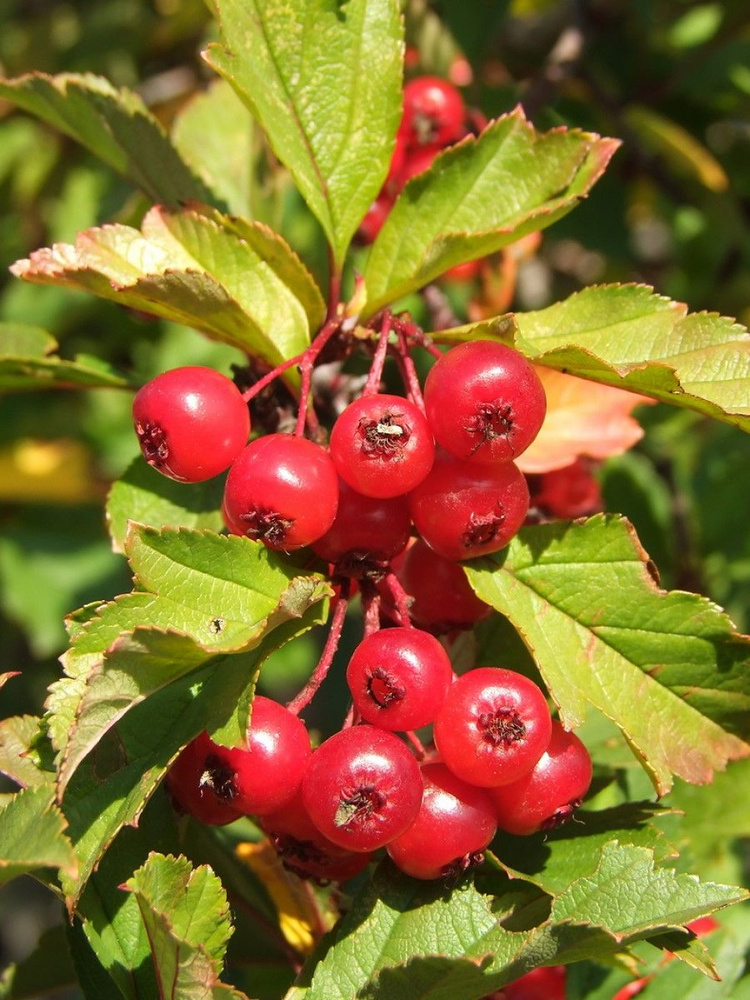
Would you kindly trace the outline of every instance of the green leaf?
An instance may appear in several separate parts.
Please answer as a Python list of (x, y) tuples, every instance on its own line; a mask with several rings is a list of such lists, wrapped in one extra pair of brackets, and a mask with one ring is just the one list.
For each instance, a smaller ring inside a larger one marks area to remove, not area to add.
[(198, 92), (180, 111), (174, 121), (171, 134), (172, 140), (183, 158), (216, 196), (216, 200), (224, 203), (232, 214), (261, 221), (278, 228), (283, 187), (279, 182), (279, 173), (271, 171), (260, 134), (249, 111), (225, 81), (215, 79), (206, 90)]
[(129, 388), (133, 383), (126, 377), (118, 373), (101, 359), (79, 355), (71, 362), (52, 355), (58, 346), (54, 338), (42, 328), (15, 323), (0, 323), (0, 391), (35, 391), (46, 388)]
[(129, 467), (122, 477), (114, 483), (107, 498), (106, 513), (109, 530), (115, 551), (123, 552), (130, 520), (154, 527), (185, 527), (210, 529), (219, 532), (223, 527), (221, 509), (224, 481), (220, 476), (201, 483), (178, 483), (154, 470), (140, 456)]
[(0, 886), (20, 875), (44, 869), (59, 869), (72, 878), (76, 870), (76, 860), (69, 841), (65, 834), (66, 824), (65, 819), (53, 801), (53, 792), (51, 787), (26, 788), (13, 795), (3, 804), (0, 814)]
[(660, 793), (670, 790), (673, 773), (693, 783), (709, 782), (715, 769), (723, 770), (728, 760), (750, 755), (750, 746), (733, 733), (747, 734), (750, 687), (747, 665), (749, 640), (735, 634), (731, 621), (711, 601), (690, 593), (659, 591), (650, 572), (648, 558), (639, 545), (631, 526), (622, 517), (601, 515), (584, 522), (563, 522), (523, 529), (506, 550), (467, 567), (467, 575), (477, 594), (511, 621), (530, 650), (568, 728), (582, 724), (589, 702), (619, 726)]
[(749, 894), (743, 889), (708, 882), (702, 883), (695, 877), (653, 867), (653, 853), (645, 848), (608, 843), (603, 847), (597, 869), (592, 875), (580, 878), (556, 898), (552, 905), (551, 918), (557, 921), (594, 922), (609, 929), (620, 941), (649, 935), (650, 931), (660, 928), (680, 927), (697, 918), (727, 905), (747, 899)]
[(17, 963), (7, 967), (0, 977), (0, 1000), (33, 1000), (37, 998), (53, 997), (64, 990), (70, 991), (76, 984), (76, 977), (70, 955), (70, 950), (64, 925), (59, 925), (43, 931), (35, 949), (26, 957)]
[(627, 389), (731, 423), (750, 431), (750, 333), (734, 321), (711, 313), (687, 313), (687, 307), (656, 294), (649, 287), (638, 285), (606, 285), (589, 287), (563, 301), (536, 312), (517, 314), (518, 334), (516, 345), (532, 361), (589, 379)]
[(439, 155), (428, 172), (415, 178), (405, 186), (374, 244), (364, 272), (367, 295), (366, 316), (371, 316), (381, 307), (428, 283), (452, 266), (496, 251), (528, 233), (544, 229), (571, 210), (599, 179), (619, 142), (575, 129), (557, 129), (538, 134), (519, 109), (492, 122), (478, 138), (469, 137)]
[(226, 946), (232, 931), (229, 906), (224, 889), (218, 879), (207, 866), (193, 868), (187, 859), (160, 855), (154, 853), (125, 885), (135, 895), (147, 933), (161, 994), (192, 1000), (225, 997), (229, 1000), (247, 1000), (244, 994), (219, 982)]
[(662, 832), (649, 822), (658, 811), (658, 807), (649, 803), (629, 803), (597, 812), (579, 810), (576, 814), (576, 822), (530, 837), (517, 837), (500, 833), (492, 845), (499, 865), (513, 877), (529, 881), (550, 895), (559, 895), (575, 881), (594, 872), (604, 845), (614, 840), (623, 845), (634, 845), (650, 849), (657, 861), (675, 855), (674, 849), (666, 841)]
[(196, 204), (173, 212), (157, 205), (145, 217), (141, 231), (117, 223), (87, 230), (78, 235), (75, 245), (60, 244), (33, 252), (30, 258), (18, 261), (10, 268), (16, 276), (29, 281), (86, 291), (199, 329), (208, 336), (230, 344), (275, 365), (302, 352), (309, 342), (311, 329), (317, 328), (324, 311), (312, 277), (282, 239), (257, 222), (241, 224)]
[(221, 27), (222, 43), (211, 45), (205, 55), (210, 65), (228, 80), (262, 125), (278, 158), (288, 167), (299, 189), (324, 228), (339, 268), (351, 239), (386, 177), (401, 113), (400, 84), (403, 45), (399, 6), (394, 0), (349, 0), (345, 4), (326, 0), (263, 0), (212, 0)]
[(89, 74), (62, 74), (55, 76), (35, 72), (12, 80), (0, 81), (0, 95), (79, 142), (141, 189), (153, 201), (174, 205), (190, 200), (210, 201), (209, 190), (180, 157), (159, 123), (148, 110), (138, 95), (124, 88), (117, 89), (105, 79)]
[(41, 719), (31, 716), (8, 717), (0, 721), (0, 772), (23, 788), (47, 786), (54, 780), (54, 773), (42, 766), (42, 755), (38, 748), (44, 739), (41, 730)]

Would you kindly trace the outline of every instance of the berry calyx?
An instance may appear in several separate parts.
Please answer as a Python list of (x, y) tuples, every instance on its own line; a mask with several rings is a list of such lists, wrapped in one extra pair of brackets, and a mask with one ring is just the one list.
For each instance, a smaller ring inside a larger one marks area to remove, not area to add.
[(482, 464), (491, 464), (516, 459), (531, 443), (538, 434), (546, 413), (546, 397), (541, 381), (533, 367), (520, 353), (505, 345), (489, 341), (474, 341), (454, 347), (438, 360), (428, 374), (425, 384), (424, 397), (428, 420), (438, 443), (457, 458)]
[(239, 819), (243, 812), (235, 806), (232, 781), (233, 769), (227, 769), (223, 761), (214, 753), (216, 746), (205, 731), (187, 745), (168, 770), (166, 777), (166, 785), (175, 804), (181, 811), (189, 814), (200, 822), (210, 825), (225, 825)]
[(568, 821), (580, 804), (590, 785), (592, 774), (592, 763), (586, 747), (574, 733), (564, 730), (560, 723), (553, 719), (549, 745), (531, 770), (516, 781), (491, 790), (490, 794), (496, 807), (498, 826), (506, 832), (518, 835), (529, 835), (539, 831), (552, 829)]
[(484, 790), (464, 782), (449, 770), (443, 763), (437, 762), (423, 765), (422, 772), (424, 791), (418, 814), (411, 826), (387, 847), (388, 853), (397, 866), (408, 875), (424, 880), (455, 877), (483, 861), (483, 852), (494, 837), (496, 826), (490, 798)]
[(427, 725), (436, 717), (451, 686), (453, 675), (450, 659), (441, 644), (429, 633), (414, 628), (396, 627), (375, 632), (365, 638), (355, 650), (348, 664), (346, 676), (355, 706), (366, 721), (385, 729), (407, 731)]
[(235, 384), (225, 376), (209, 368), (198, 366), (187, 366), (165, 372), (150, 381), (136, 393), (132, 409), (134, 426), (144, 458), (150, 465), (169, 478), (182, 482), (200, 482), (211, 478), (226, 470), (245, 445), (250, 429), (250, 420), (248, 408)]
[(524, 476), (512, 461), (488, 467), (460, 460), (439, 448), (430, 473), (409, 495), (409, 506), (413, 522), (425, 542), (444, 558), (456, 560), (468, 559), (500, 550), (512, 539), (524, 523), (529, 505), (529, 492)]
[(422, 796), (422, 781), (418, 765), (406, 745), (390, 732), (371, 726), (362, 725), (338, 732), (323, 743), (313, 754), (302, 782), (302, 796), (305, 807), (319, 831), (339, 846), (355, 852), (369, 852), (386, 845), (410, 826), (417, 814)]
[(245, 447), (232, 465), (228, 475), (224, 494), (223, 513), (230, 532), (261, 541), (269, 548), (290, 551), (310, 544), (323, 536), (333, 523), (338, 505), (338, 479), (331, 459), (325, 450), (313, 442), (301, 437), (287, 434), (273, 434), (258, 438)]
[(407, 493), (423, 480), (431, 468), (434, 456), (433, 437), (423, 413), (406, 398), (384, 394), (373, 394), (350, 403), (333, 426), (330, 442), (331, 456), (338, 473), (352, 489), (366, 496), (380, 498), (396, 497)]
[(472, 670), (455, 680), (434, 725), (435, 744), (446, 765), (458, 776), (469, 783), (485, 787), (499, 786), (514, 781), (532, 769), (549, 744), (552, 731), (551, 717), (545, 697), (539, 687), (523, 675), (501, 668), (487, 667)]

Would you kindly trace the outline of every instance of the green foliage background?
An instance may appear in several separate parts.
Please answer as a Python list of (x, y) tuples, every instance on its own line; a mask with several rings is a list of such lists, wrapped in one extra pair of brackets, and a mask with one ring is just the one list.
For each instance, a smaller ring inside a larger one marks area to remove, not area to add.
[[(514, 306), (536, 310), (594, 281), (643, 281), (690, 306), (750, 320), (750, 15), (741, 0), (720, 3), (515, 0), (431, 4), (414, 0), (405, 5), (408, 44), (417, 50), (420, 72), (455, 73), (466, 59), (474, 70), (466, 98), (492, 118), (521, 103), (538, 129), (566, 123), (624, 139), (624, 145), (588, 199), (545, 234), (540, 254), (522, 270)], [(124, 472), (138, 449), (130, 426), (128, 390), (0, 395), (0, 644), (4, 669), (22, 673), (3, 689), (3, 716), (37, 711), (66, 642), (61, 618), (78, 606), (128, 591), (129, 577), (122, 557), (112, 553), (101, 513), (109, 483)], [(225, 368), (242, 355), (171, 322), (150, 320), (93, 297), (17, 282), (6, 271), (13, 261), (107, 219), (137, 226), (148, 205), (129, 184), (78, 146), (0, 100), (0, 321), (37, 325), (55, 335), (64, 359), (83, 353), (101, 357), (136, 383), (177, 364), (204, 363)], [(733, 427), (658, 405), (639, 414), (648, 432), (636, 450), (607, 462), (601, 474), (608, 508), (628, 515), (661, 573), (663, 586), (705, 593), (726, 608), (740, 631), (750, 628), (750, 534), (746, 522), (750, 489), (750, 439)], [(167, 125), (192, 94), (214, 76), (197, 55), (213, 37), (214, 26), (202, 0), (32, 0), (0, 3), (0, 67), (5, 78), (33, 70), (101, 73), (114, 83), (137, 88), (152, 111)], [(746, 855), (750, 808), (732, 787), (749, 773), (742, 765), (707, 789), (678, 785), (669, 802), (695, 816), (690, 850), (679, 863), (707, 878), (749, 885)], [(269, 184), (259, 215), (278, 227), (319, 277), (326, 272), (322, 231), (290, 186)], [(276, 656), (263, 672), (267, 692), (282, 698), (292, 693), (315, 659), (316, 637), (305, 636)], [(18, 881), (0, 897), (6, 947), (22, 951), (31, 941), (15, 942), (12, 930), (25, 906), (38, 927), (47, 917), (46, 903), (34, 907), (30, 886)], [(596, 974), (582, 966), (571, 977), (576, 996), (606, 999), (617, 987), (594, 982)], [(448, 285), (451, 307), (463, 318), (468, 291)], [(650, 794), (639, 772), (628, 770), (631, 794)], [(607, 735), (593, 721), (586, 738), (607, 745)], [(731, 916), (746, 939), (750, 937), (741, 915)], [(731, 961), (745, 962), (737, 945)]]

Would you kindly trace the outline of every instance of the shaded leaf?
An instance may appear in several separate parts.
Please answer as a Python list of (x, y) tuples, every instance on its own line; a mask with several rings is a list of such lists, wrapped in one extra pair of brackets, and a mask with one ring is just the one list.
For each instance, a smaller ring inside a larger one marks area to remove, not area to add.
[(42, 767), (42, 762), (39, 752), (35, 747), (42, 739), (40, 718), (31, 716), (16, 716), (0, 720), (0, 772), (23, 788), (49, 785), (54, 779), (53, 772)]
[(244, 994), (219, 982), (225, 951), (232, 928), (226, 894), (218, 879), (208, 867), (193, 868), (187, 859), (153, 854), (125, 885), (136, 897), (147, 933), (161, 994), (193, 1000), (225, 997), (229, 1000), (247, 1000)]
[(0, 1000), (33, 1000), (40, 997), (49, 998), (64, 990), (70, 990), (77, 984), (76, 976), (71, 959), (65, 926), (59, 925), (46, 930), (41, 934), (37, 946), (27, 957), (12, 965), (8, 965), (0, 977)]
[(750, 746), (735, 734), (747, 735), (750, 704), (747, 639), (735, 634), (731, 621), (712, 602), (691, 593), (658, 591), (630, 525), (618, 516), (597, 516), (584, 523), (559, 523), (523, 529), (505, 551), (467, 567), (468, 578), (479, 596), (507, 617), (521, 635), (535, 659), (566, 726), (576, 728), (584, 719), (589, 702), (620, 727), (660, 793), (670, 790), (673, 774), (695, 783), (709, 782), (715, 769), (723, 770), (728, 760), (750, 755)]
[(162, 128), (137, 94), (124, 88), (116, 88), (105, 79), (91, 74), (62, 74), (55, 76), (35, 72), (12, 80), (0, 81), (0, 95), (79, 142), (145, 192), (151, 200), (175, 205), (187, 200), (210, 201), (209, 190), (182, 160)]
[(545, 228), (571, 210), (600, 177), (619, 142), (577, 130), (558, 129), (538, 134), (519, 109), (492, 122), (478, 138), (469, 137), (442, 153), (427, 172), (411, 180), (402, 191), (373, 246), (364, 273), (368, 299), (364, 314), (370, 316), (383, 306), (424, 285), (454, 265), (491, 254), (528, 233)]
[(395, 0), (349, 0), (344, 4), (318, 0), (266, 1), (214, 0), (223, 43), (211, 45), (204, 55), (211, 66), (228, 80), (262, 125), (277, 156), (288, 167), (302, 195), (323, 226), (339, 266), (354, 233), (386, 177), (400, 116), (400, 85), (403, 44), (399, 8)]
[(233, 226), (240, 225), (212, 210), (195, 205), (172, 212), (157, 205), (145, 216), (141, 231), (117, 223), (80, 232), (74, 245), (59, 244), (33, 252), (30, 258), (16, 262), (10, 270), (18, 277), (41, 284), (51, 284), (91, 292), (130, 307), (149, 312), (188, 325), (267, 361), (273, 366), (301, 352), (309, 343), (310, 331), (322, 316), (322, 305), (313, 316), (305, 310), (318, 297), (313, 280), (283, 240), (259, 223), (245, 223), (240, 236)]
[(675, 174), (697, 180), (712, 192), (724, 192), (729, 187), (729, 179), (722, 165), (710, 151), (688, 131), (679, 124), (651, 108), (631, 103), (624, 111), (624, 119), (646, 148), (660, 155)]
[(215, 477), (200, 483), (179, 483), (159, 473), (139, 457), (131, 464), (122, 477), (114, 483), (107, 497), (106, 516), (115, 551), (123, 552), (129, 520), (153, 527), (181, 527), (204, 528), (220, 531), (223, 527), (221, 510), (224, 482), (223, 477)]
[(37, 788), (26, 788), (11, 796), (2, 806), (0, 817), (0, 885), (4, 884), (17, 876), (42, 869), (60, 869), (64, 875), (72, 876), (76, 870), (76, 861), (70, 842), (65, 835), (66, 825), (65, 819), (53, 801), (53, 793), (50, 787), (41, 786)]

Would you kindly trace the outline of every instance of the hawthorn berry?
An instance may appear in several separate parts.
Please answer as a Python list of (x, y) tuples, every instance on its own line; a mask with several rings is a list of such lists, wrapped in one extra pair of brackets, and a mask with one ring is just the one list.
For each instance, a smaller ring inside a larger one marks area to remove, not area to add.
[(431, 468), (434, 456), (433, 437), (423, 413), (407, 399), (387, 394), (373, 394), (353, 401), (339, 417), (333, 427), (330, 440), (331, 457), (340, 476), (356, 491), (366, 496), (381, 498), (395, 497), (407, 493), (423, 480)]
[(543, 514), (555, 518), (576, 518), (590, 515), (602, 509), (602, 499), (599, 485), (588, 464), (581, 458), (569, 465), (534, 477), (530, 484), (531, 498), (531, 506), (539, 509)]
[(234, 804), (234, 796), (226, 782), (232, 778), (232, 774), (226, 771), (219, 757), (214, 754), (216, 746), (205, 731), (187, 745), (170, 767), (166, 776), (166, 786), (176, 806), (200, 822), (210, 825), (225, 825), (238, 819), (243, 814)]
[(330, 456), (322, 447), (307, 439), (289, 434), (271, 434), (255, 439), (243, 449), (230, 468), (224, 492), (223, 513), (229, 532), (262, 541), (269, 548), (290, 551), (310, 544), (323, 536), (333, 523), (338, 505), (338, 478)]
[(347, 667), (346, 677), (355, 707), (367, 722), (385, 729), (406, 731), (416, 729), (431, 723), (442, 706), (453, 679), (452, 665), (444, 648), (431, 634), (415, 628), (397, 627), (371, 633), (356, 648)]
[(444, 558), (456, 560), (468, 559), (500, 550), (512, 539), (524, 523), (529, 508), (529, 493), (525, 478), (514, 463), (508, 462), (487, 466), (460, 460), (439, 448), (428, 476), (410, 492), (409, 505), (413, 522), (426, 543)]
[(359, 725), (338, 732), (325, 741), (313, 754), (302, 781), (302, 798), (305, 807), (318, 830), (339, 846), (357, 852), (369, 852), (387, 844), (409, 827), (416, 817), (422, 797), (422, 781), (418, 765), (406, 745), (392, 733), (372, 726)]
[(332, 527), (311, 546), (318, 556), (335, 565), (337, 573), (355, 577), (370, 575), (403, 551), (409, 540), (411, 523), (407, 499), (403, 496), (381, 499), (364, 496), (353, 489), (340, 478), (338, 508)]
[(425, 381), (424, 396), (427, 417), (437, 442), (457, 458), (482, 464), (504, 462), (517, 458), (537, 436), (546, 414), (546, 398), (543, 386), (534, 368), (520, 353), (505, 345), (490, 341), (474, 341), (455, 346), (440, 358), (430, 370)]
[(496, 810), (498, 826), (506, 832), (518, 835), (527, 835), (554, 828), (569, 820), (587, 792), (592, 778), (592, 762), (586, 747), (574, 733), (564, 730), (560, 723), (553, 719), (551, 736), (548, 746), (531, 770), (516, 780), (490, 791)]
[(411, 146), (431, 146), (443, 147), (461, 138), (465, 132), (466, 109), (461, 94), (451, 83), (438, 77), (430, 76), (421, 76), (408, 81), (404, 87), (402, 127)]
[(468, 628), (491, 613), (491, 609), (473, 591), (462, 567), (452, 560), (445, 559), (432, 549), (421, 539), (417, 538), (404, 554), (393, 561), (393, 568), (406, 593), (412, 598), (410, 613), (413, 622), (435, 633), (441, 633)]
[(469, 671), (454, 682), (434, 725), (434, 741), (443, 761), (458, 776), (469, 783), (489, 788), (513, 782), (531, 770), (549, 745), (552, 732), (552, 721), (545, 697), (539, 687), (523, 675), (502, 668), (484, 667)]
[(226, 470), (246, 444), (250, 428), (249, 410), (239, 390), (231, 380), (217, 371), (201, 366), (186, 366), (165, 372), (145, 384), (135, 395), (132, 409), (134, 426), (144, 458), (150, 465), (169, 478), (183, 482), (200, 482), (211, 478)]
[(565, 966), (558, 965), (536, 968), (503, 987), (502, 994), (503, 1000), (565, 1000), (566, 994), (566, 971)]
[(416, 818), (409, 828), (387, 846), (388, 853), (396, 865), (407, 874), (420, 879), (430, 879), (455, 877), (483, 860), (483, 851), (495, 836), (496, 824), (491, 801), (485, 790), (469, 784), (457, 777), (443, 763), (435, 762), (421, 766), (424, 789), (421, 805)]

